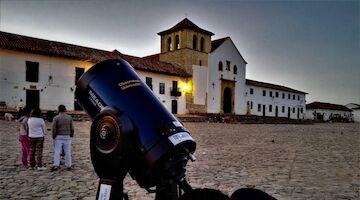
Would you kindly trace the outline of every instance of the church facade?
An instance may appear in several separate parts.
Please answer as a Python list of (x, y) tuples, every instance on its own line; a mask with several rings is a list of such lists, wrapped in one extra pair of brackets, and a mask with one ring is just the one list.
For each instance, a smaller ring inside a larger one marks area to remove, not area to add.
[[(123, 54), (116, 50), (112, 51), (107, 51), (58, 42), (18, 35), (10, 33), (0, 32), (0, 101), (11, 107), (15, 106), (20, 99), (24, 99), (27, 104), (47, 110), (55, 110), (58, 104), (65, 104), (70, 111), (78, 109), (74, 96), (74, 91), (76, 82), (82, 74), (93, 65), (102, 60), (113, 58), (122, 58), (131, 64), (142, 79), (169, 111), (175, 114), (200, 113), (225, 113), (242, 115), (246, 114), (295, 118), (302, 118), (305, 111), (305, 97), (307, 93), (279, 85), (249, 80), (246, 79), (246, 67), (247, 63), (233, 42), (230, 37), (212, 40), (213, 33), (201, 28), (186, 18), (174, 26), (157, 34), (161, 37), (160, 53), (144, 57), (139, 57)], [(267, 95), (263, 96), (263, 90)]]

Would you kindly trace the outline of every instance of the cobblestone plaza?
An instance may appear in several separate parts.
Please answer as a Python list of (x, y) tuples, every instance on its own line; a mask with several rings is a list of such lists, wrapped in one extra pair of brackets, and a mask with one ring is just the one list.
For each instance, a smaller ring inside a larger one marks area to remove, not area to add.
[[(336, 123), (332, 124), (328, 123), (307, 125), (235, 124), (204, 123), (184, 123), (198, 144), (196, 152), (197, 161), (187, 164), (187, 176), (190, 183), (194, 188), (205, 187), (219, 189), (229, 195), (238, 188), (247, 187), (253, 187), (263, 190), (279, 199), (360, 199), (360, 128), (359, 123), (345, 124)], [(0, 199), (95, 199), (98, 182), (97, 176), (93, 170), (90, 158), (89, 147), (89, 136), (90, 122), (75, 122), (75, 136), (73, 140), (73, 170), (68, 172), (62, 164), (60, 171), (50, 172), (53, 155), (53, 146), (49, 128), (45, 140), (43, 159), (49, 170), (41, 171), (26, 169), (20, 165), (20, 145), (18, 141), (18, 122), (0, 121)], [(125, 180), (125, 190), (131, 199), (142, 200), (155, 199), (128, 176)]]

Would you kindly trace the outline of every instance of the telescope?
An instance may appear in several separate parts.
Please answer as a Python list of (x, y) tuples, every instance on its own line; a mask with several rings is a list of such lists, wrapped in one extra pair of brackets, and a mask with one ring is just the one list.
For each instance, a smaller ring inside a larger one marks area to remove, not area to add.
[(124, 199), (123, 182), (127, 173), (143, 188), (152, 193), (156, 193), (156, 200), (176, 200), (182, 192), (187, 192), (192, 190), (185, 177), (186, 167), (188, 160), (195, 161), (194, 155), (196, 144), (189, 132), (176, 117), (172, 115), (158, 99), (149, 88), (138, 76), (130, 64), (123, 60), (117, 59), (110, 59), (96, 64), (85, 73), (78, 81), (75, 93), (75, 97), (78, 103), (93, 121), (90, 132), (90, 146), (91, 158), (94, 169), (100, 179), (97, 195), (97, 199)]

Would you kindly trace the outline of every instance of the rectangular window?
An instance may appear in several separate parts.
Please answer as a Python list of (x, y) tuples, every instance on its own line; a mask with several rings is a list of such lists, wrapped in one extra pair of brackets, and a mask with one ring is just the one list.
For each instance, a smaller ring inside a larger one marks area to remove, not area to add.
[(295, 113), (295, 107), (293, 107), (293, 113)]
[(269, 91), (269, 96), (272, 97), (273, 97), (273, 95), (272, 91)]
[(39, 62), (36, 62), (26, 61), (26, 81), (31, 82), (39, 82)]
[(253, 109), (253, 102), (251, 100), (250, 104), (250, 108)]
[(298, 100), (300, 100), (300, 96), (298, 94), (297, 99)]
[(263, 96), (266, 96), (266, 92), (267, 91), (263, 90)]
[(252, 96), (254, 92), (253, 88), (250, 88), (250, 93)]
[(282, 93), (282, 99), (285, 99), (285, 93)]
[(282, 113), (285, 113), (285, 106), (282, 106)]
[(226, 61), (226, 70), (229, 71), (230, 71), (230, 64), (231, 62), (230, 61)]
[(258, 104), (258, 112), (261, 112), (261, 104)]
[(291, 99), (291, 94), (288, 94), (288, 99)]
[(272, 112), (272, 105), (269, 105), (269, 112)]
[(295, 95), (293, 95), (293, 100), (295, 100)]
[(165, 83), (159, 83), (159, 94), (165, 94)]
[(303, 113), (303, 107), (301, 107), (301, 113)]
[(172, 81), (172, 85), (173, 91), (178, 91), (178, 81)]
[(275, 97), (278, 98), (279, 97), (279, 93), (277, 92), (275, 92)]
[(146, 83), (151, 90), (153, 89), (152, 84), (152, 78), (150, 77), (146, 77)]

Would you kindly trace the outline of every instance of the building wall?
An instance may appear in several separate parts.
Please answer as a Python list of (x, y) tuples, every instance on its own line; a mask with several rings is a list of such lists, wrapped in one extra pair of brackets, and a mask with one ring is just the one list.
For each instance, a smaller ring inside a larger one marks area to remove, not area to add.
[[(187, 113), (185, 99), (185, 93), (181, 91), (181, 96), (177, 97), (169, 95), (172, 87), (172, 81), (178, 81), (178, 87), (179, 85), (180, 89), (182, 84), (186, 83), (186, 78), (179, 77), (166, 75), (155, 73), (143, 71), (136, 71), (141, 79), (145, 82), (147, 76), (152, 78), (152, 83), (153, 87), (152, 90), (154, 94), (165, 107), (171, 112), (172, 110), (172, 100), (177, 100), (178, 107), (177, 108), (177, 114), (183, 114)], [(160, 89), (159, 84), (161, 83), (165, 83), (165, 94), (160, 94), (159, 89)]]
[(306, 119), (311, 119), (313, 120), (317, 118), (314, 118), (314, 112), (318, 113), (322, 115), (323, 115), (323, 120), (325, 121), (329, 120), (331, 115), (339, 115), (345, 118), (350, 119), (352, 118), (352, 113), (349, 111), (334, 110), (316, 109), (307, 109), (306, 112)]
[(208, 79), (207, 81), (208, 75), (208, 67), (194, 65), (193, 68), (193, 76), (192, 91), (194, 98), (194, 104), (201, 105), (206, 105), (207, 91)]
[(360, 122), (360, 110), (353, 110), (353, 114), (352, 112), (353, 116), (353, 120), (356, 122)]
[[(0, 49), (0, 82), (1, 88), (0, 101), (5, 101), (8, 107), (15, 107), (21, 98), (26, 102), (26, 90), (32, 88), (40, 91), (40, 109), (56, 109), (59, 104), (63, 104), (70, 110), (74, 109), (75, 74), (75, 68), (80, 67), (86, 69), (90, 68), (93, 64), (93, 63), (48, 56), (44, 56), (30, 53), (24, 53), (16, 51)], [(26, 61), (39, 62), (39, 82), (26, 82)]]
[[(208, 87), (207, 92), (208, 90), (207, 106), (208, 104), (207, 113), (222, 113), (222, 96), (223, 92), (221, 88), (222, 80), (227, 81), (235, 81), (234, 110), (235, 114), (245, 114), (246, 109), (245, 92), (245, 84), (246, 62), (242, 58), (238, 52), (236, 48), (230, 39), (228, 39), (214, 51), (209, 55), (209, 62)], [(230, 61), (230, 71), (226, 70), (226, 61)], [(223, 70), (219, 72), (219, 64), (220, 60), (223, 64)], [(234, 68), (235, 64), (237, 67), (237, 74), (234, 74)]]
[[(290, 118), (295, 119), (305, 119), (305, 113), (306, 109), (305, 107), (306, 103), (305, 98), (305, 94), (294, 93), (278, 90), (273, 89), (254, 86), (250, 85), (246, 85), (246, 93), (245, 93), (247, 109), (247, 114), (255, 115), (259, 116), (263, 116), (263, 105), (265, 105), (265, 116), (276, 116), (276, 105), (278, 108), (278, 117), (288, 117), (288, 110), (290, 107)], [(266, 91), (266, 96), (263, 96), (263, 91)], [(271, 90), (273, 98), (269, 96)], [(250, 93), (250, 89), (253, 89), (253, 94)], [(283, 94), (285, 94), (285, 98), (281, 98)], [(297, 113), (299, 108), (299, 118)], [(276, 92), (278, 93), (278, 97), (276, 97)], [(287, 97), (290, 93), (290, 99)], [(293, 99), (293, 95), (295, 95), (295, 99)], [(270, 112), (270, 104), (272, 108)], [(260, 104), (260, 109), (257, 108)], [(302, 109), (303, 112), (301, 112), (301, 107)], [(252, 103), (252, 108), (250, 107)], [(283, 111), (283, 106), (285, 110)]]
[[(94, 65), (94, 63), (69, 59), (20, 52), (16, 51), (0, 49), (0, 101), (5, 101), (8, 107), (15, 107), (21, 98), (26, 102), (26, 89), (30, 89), (31, 86), (36, 88), (36, 90), (40, 90), (40, 108), (46, 110), (56, 110), (59, 104), (64, 104), (68, 110), (74, 110), (75, 76), (75, 68), (80, 67), (86, 70), (90, 68)], [(174, 97), (170, 96), (170, 87), (172, 87), (172, 81), (178, 81), (180, 85), (186, 81), (186, 78), (141, 71), (136, 71), (145, 83), (145, 77), (152, 77), (153, 81), (153, 92), (171, 113), (171, 100), (178, 100), (178, 113), (181, 114), (187, 113), (185, 102), (185, 94), (183, 94), (179, 97)], [(39, 62), (39, 82), (26, 82), (26, 61)], [(159, 82), (165, 83), (165, 94), (159, 94)]]
[(178, 50), (164, 53), (160, 54), (160, 61), (171, 63), (174, 63), (184, 68), (188, 73), (192, 74), (192, 66), (195, 65), (200, 65), (200, 61), (202, 66), (208, 66), (208, 57), (207, 53), (196, 51), (189, 49), (180, 49)]

